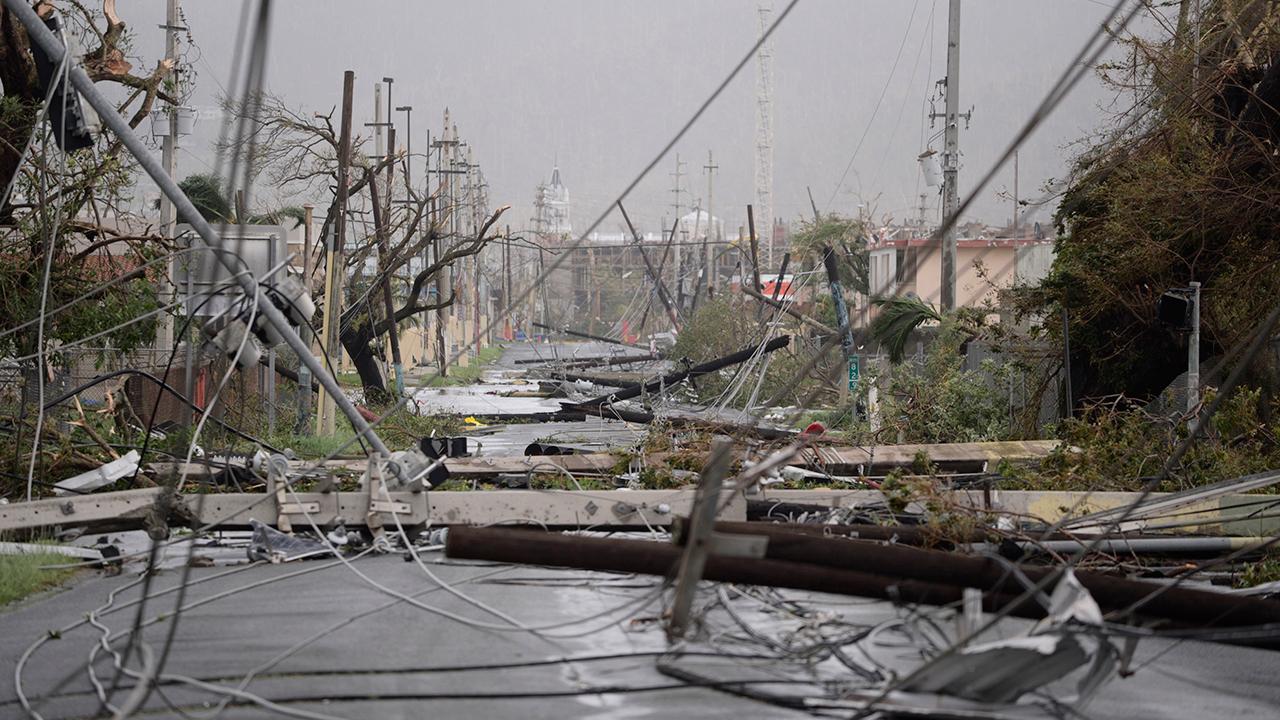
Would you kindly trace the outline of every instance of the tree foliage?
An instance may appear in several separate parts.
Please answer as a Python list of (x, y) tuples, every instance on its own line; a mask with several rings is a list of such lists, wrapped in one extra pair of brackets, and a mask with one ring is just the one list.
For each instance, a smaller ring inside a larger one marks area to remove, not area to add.
[[(1138, 397), (1154, 396), (1185, 368), (1185, 338), (1161, 326), (1154, 317), (1155, 302), (1164, 291), (1198, 281), (1203, 284), (1202, 351), (1205, 356), (1222, 353), (1242, 342), (1280, 294), (1280, 216), (1274, 211), (1280, 201), (1280, 145), (1280, 11), (1274, 3), (1219, 0), (1209, 3), (1198, 26), (1187, 20), (1160, 39), (1128, 39), (1134, 64), (1106, 66), (1122, 100), (1132, 91), (1139, 100), (1117, 119), (1117, 128), (1080, 156), (1057, 215), (1057, 257), (1051, 273), (1040, 288), (1020, 294), (1019, 307), (1032, 315), (1069, 309), (1076, 395), (1082, 397), (1121, 394)], [(1049, 334), (1060, 339), (1060, 328), (1050, 322)]]
[(842, 284), (848, 289), (867, 295), (869, 284), (869, 255), (865, 229), (862, 222), (832, 213), (814, 221), (804, 222), (791, 238), (791, 246), (795, 252), (810, 255), (820, 264), (828, 247), (834, 252)]
[(952, 316), (942, 316), (938, 333), (921, 360), (894, 366), (881, 400), (880, 415), (881, 428), (875, 440), (885, 442), (936, 443), (990, 441), (1009, 439), (1011, 434), (1010, 401), (1007, 389), (1008, 374), (1013, 368), (987, 359), (979, 370), (966, 370), (961, 347), (972, 338), (972, 328)]
[[(138, 269), (167, 251), (157, 232), (129, 210), (137, 168), (117, 139), (107, 135), (96, 139), (96, 146), (64, 154), (57, 150), (47, 126), (36, 124), (45, 93), (38, 80), (30, 40), (18, 20), (4, 8), (0, 13), (0, 191), (13, 184), (13, 190), (0, 207), (0, 250), (6, 261), (0, 264), (0, 311), (14, 330), (0, 337), (0, 353), (27, 359), (37, 350), (38, 324), (24, 324), (38, 316), (41, 299), (52, 310), (95, 290), (93, 297), (48, 315), (43, 333), (46, 350), (100, 333), (87, 347), (129, 351), (154, 340), (154, 319), (132, 322), (156, 307), (157, 292), (164, 273)], [(98, 13), (75, 1), (59, 5), (61, 21), (68, 35), (90, 49), (82, 59), (85, 71), (94, 82), (120, 85), (132, 92), (119, 109), (136, 128), (159, 101), (179, 103), (179, 89), (172, 81), (173, 61), (159, 61), (150, 74), (136, 75), (126, 57), (131, 51), (126, 25), (109, 0)], [(37, 11), (44, 15), (52, 11), (51, 3), (37, 3)], [(47, 295), (43, 285), (47, 257), (50, 270)], [(30, 141), (30, 149), (20, 167), (20, 160)], [(123, 281), (108, 286), (107, 281), (123, 277)]]
[[(191, 201), (200, 215), (209, 223), (229, 223), (235, 221), (230, 201), (223, 192), (222, 180), (213, 174), (193, 174), (182, 180), (178, 185)], [(188, 218), (179, 216), (179, 222), (189, 222)]]
[[(455, 233), (449, 230), (452, 213), (473, 211), (469, 208), (452, 207), (422, 188), (404, 186), (407, 157), (402, 153), (386, 157), (370, 158), (368, 137), (354, 136), (350, 145), (347, 219), (356, 216), (369, 222), (348, 224), (341, 342), (360, 376), (367, 398), (385, 398), (387, 383), (378, 360), (376, 341), (401, 325), (425, 313), (452, 305), (456, 296), (435, 297), (429, 292), (434, 280), (460, 260), (475, 255), (497, 237), (495, 225), (507, 207), (484, 211), (471, 232)], [(242, 139), (225, 141), (218, 150), (253, 157), (252, 176), (266, 178), (284, 196), (322, 192), (328, 198), (319, 235), (326, 238), (339, 220), (337, 198), (339, 134), (333, 123), (333, 112), (308, 114), (295, 109), (276, 96), (267, 93), (240, 101), (224, 99), (225, 111), (248, 124), (248, 131)], [(329, 308), (316, 272), (307, 281), (320, 306), (320, 318)], [(388, 277), (393, 283), (394, 308), (388, 317), (379, 290)], [(385, 176), (390, 166), (396, 177), (396, 202), (387, 202)]]
[[(1086, 406), (1077, 416), (1062, 423), (1057, 432), (1063, 444), (1035, 468), (1000, 468), (1009, 481), (1008, 487), (1089, 491), (1138, 491), (1157, 473), (1176, 446), (1186, 438), (1186, 418), (1151, 415), (1138, 405), (1117, 396)], [(1260, 388), (1234, 393), (1211, 420), (1204, 437), (1194, 444), (1157, 491), (1173, 491), (1274, 469), (1280, 465), (1280, 450), (1275, 423), (1266, 418), (1275, 416), (1276, 408), (1265, 408)]]
[(942, 315), (931, 305), (916, 297), (873, 298), (872, 304), (879, 308), (879, 313), (873, 321), (870, 328), (873, 338), (887, 350), (891, 363), (902, 363), (906, 346), (912, 333), (925, 322), (937, 323), (942, 321)]

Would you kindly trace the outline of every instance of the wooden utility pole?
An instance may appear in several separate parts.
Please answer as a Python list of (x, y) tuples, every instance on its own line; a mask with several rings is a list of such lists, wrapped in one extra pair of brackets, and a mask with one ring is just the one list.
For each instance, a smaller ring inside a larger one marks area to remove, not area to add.
[[(336, 367), (341, 367), (342, 348), (339, 335), (344, 291), (346, 222), (349, 185), (349, 172), (351, 141), (351, 128), (355, 74), (349, 70), (344, 72), (340, 135), (338, 151), (338, 170), (333, 244), (328, 257), (325, 321), (324, 343), (326, 351)], [(336, 429), (336, 415), (331, 401), (322, 395), (318, 434), (324, 436), (332, 436)]]
[(754, 218), (754, 213), (753, 206), (748, 203), (747, 210), (748, 226), (753, 277), (754, 286), (757, 293), (762, 293), (759, 253), (759, 247)]
[[(395, 320), (395, 311), (391, 284), (393, 273), (387, 270), (392, 262), (388, 241), (391, 201), (390, 194), (393, 187), (393, 164), (395, 141), (395, 127), (389, 127), (387, 131), (388, 136), (387, 173), (387, 199), (380, 198), (376, 179), (369, 183), (380, 262), (379, 266), (383, 275), (382, 292), (386, 317), (390, 323), (389, 342), (394, 376), (393, 381), (397, 398), (402, 396), (404, 391), (403, 378), (403, 368), (398, 329)], [(375, 322), (371, 316), (370, 322)]]

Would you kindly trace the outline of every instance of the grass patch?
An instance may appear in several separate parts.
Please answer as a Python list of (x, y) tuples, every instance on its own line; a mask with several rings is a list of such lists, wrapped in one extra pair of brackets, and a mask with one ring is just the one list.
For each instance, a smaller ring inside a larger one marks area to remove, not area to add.
[(0, 606), (4, 606), (35, 593), (58, 585), (70, 578), (75, 572), (75, 568), (39, 569), (43, 565), (65, 564), (75, 560), (52, 552), (0, 556)]

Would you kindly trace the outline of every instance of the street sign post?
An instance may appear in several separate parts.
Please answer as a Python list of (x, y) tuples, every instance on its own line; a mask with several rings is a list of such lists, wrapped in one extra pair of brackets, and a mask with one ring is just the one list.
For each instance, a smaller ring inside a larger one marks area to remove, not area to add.
[(850, 393), (855, 393), (860, 377), (860, 358), (856, 355), (851, 355), (848, 359), (848, 389)]

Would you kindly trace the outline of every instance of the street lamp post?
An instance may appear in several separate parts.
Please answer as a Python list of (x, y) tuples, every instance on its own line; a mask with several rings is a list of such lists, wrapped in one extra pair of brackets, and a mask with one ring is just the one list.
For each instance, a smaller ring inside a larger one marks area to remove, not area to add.
[(395, 107), (395, 111), (401, 111), (406, 113), (406, 131), (405, 135), (406, 149), (406, 168), (405, 173), (406, 195), (411, 194), (412, 172), (412, 155), (411, 144), (412, 140), (411, 123), (411, 115), (413, 107), (409, 105)]

